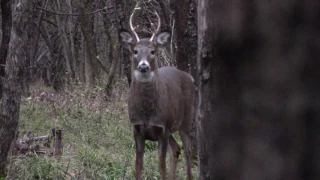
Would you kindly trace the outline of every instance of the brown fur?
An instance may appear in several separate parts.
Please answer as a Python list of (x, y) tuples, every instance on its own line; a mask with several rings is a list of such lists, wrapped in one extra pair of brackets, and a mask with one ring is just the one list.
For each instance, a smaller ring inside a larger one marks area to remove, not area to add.
[[(190, 137), (192, 125), (192, 121), (194, 110), (194, 102), (195, 92), (194, 81), (191, 75), (185, 72), (179, 70), (173, 67), (166, 67), (158, 68), (156, 56), (159, 46), (167, 42), (168, 33), (160, 33), (153, 42), (148, 39), (142, 39), (137, 41), (127, 30), (119, 33), (121, 39), (132, 53), (131, 68), (132, 66), (132, 83), (130, 89), (128, 104), (129, 118), (134, 127), (134, 134), (136, 149), (136, 180), (142, 180), (143, 159), (145, 140), (158, 141), (159, 147), (159, 169), (162, 180), (166, 179), (166, 161), (167, 146), (171, 153), (169, 179), (173, 180), (175, 172), (177, 161), (180, 153), (180, 149), (172, 134), (178, 130), (182, 141), (186, 159), (188, 179), (191, 180), (193, 179), (191, 171), (191, 148)], [(135, 75), (135, 71), (144, 76), (150, 73), (154, 73), (153, 77), (145, 81), (137, 80)], [(144, 73), (138, 68), (140, 62), (147, 62), (148, 66), (148, 70)], [(161, 38), (157, 39), (158, 36)]]
[(130, 120), (133, 125), (142, 124), (148, 124), (164, 128), (165, 132), (173, 133), (182, 128), (183, 130), (189, 131), (191, 127), (189, 125), (194, 109), (193, 105), (195, 88), (191, 78), (184, 72), (172, 67), (164, 67), (155, 71), (155, 75), (153, 81), (149, 83), (139, 83), (134, 80), (131, 86), (128, 105), (129, 107), (129, 114)]
[[(187, 161), (188, 175), (189, 179), (192, 179), (190, 160), (191, 153), (190, 140), (191, 126), (194, 109), (194, 103), (195, 91), (192, 76), (173, 67), (164, 67), (154, 71), (155, 75), (152, 81), (148, 83), (141, 83), (133, 80), (130, 90), (129, 100), (128, 104), (130, 121), (135, 127), (135, 136), (141, 136), (142, 141), (146, 140), (159, 141), (161, 137), (169, 137), (169, 145), (172, 149), (172, 153), (170, 169), (169, 179), (173, 179), (178, 157), (180, 153), (180, 149), (173, 138), (172, 133), (179, 131), (181, 137), (184, 141), (183, 143)], [(160, 162), (160, 173), (165, 174), (165, 166)], [(140, 162), (135, 166), (141, 166), (140, 171), (142, 170), (143, 160), (136, 160)], [(136, 157), (144, 158), (142, 153)], [(139, 172), (137, 176), (141, 176), (141, 172)], [(160, 152), (160, 158), (162, 158)], [(138, 180), (140, 177), (136, 177)]]

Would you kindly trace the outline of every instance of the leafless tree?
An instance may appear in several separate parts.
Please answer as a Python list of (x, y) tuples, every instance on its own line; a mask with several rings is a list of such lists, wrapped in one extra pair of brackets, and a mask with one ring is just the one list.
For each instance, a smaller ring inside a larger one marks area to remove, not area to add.
[(35, 0), (29, 1), (14, 1), (13, 6), (12, 13), (14, 14), (12, 17), (12, 26), (10, 42), (8, 50), (7, 61), (5, 72), (5, 78), (3, 81), (3, 94), (1, 107), (0, 124), (0, 178), (6, 178), (6, 162), (11, 143), (15, 137), (15, 133), (17, 128), (19, 116), (20, 102), (23, 82), (24, 78), (22, 77), (24, 73), (25, 69), (24, 65), (26, 64), (28, 55), (26, 51), (27, 47), (28, 37), (28, 33), (25, 31), (31, 28), (32, 30), (32, 17)]

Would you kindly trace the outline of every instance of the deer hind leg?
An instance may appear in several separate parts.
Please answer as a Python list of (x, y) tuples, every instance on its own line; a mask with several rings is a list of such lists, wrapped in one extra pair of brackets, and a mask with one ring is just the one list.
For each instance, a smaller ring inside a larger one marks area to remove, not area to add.
[(187, 169), (188, 180), (193, 180), (193, 178), (191, 168), (191, 150), (192, 152), (190, 138), (189, 134), (182, 131), (179, 131), (179, 132), (183, 145), (184, 152), (186, 161)]
[(161, 179), (161, 180), (165, 180), (166, 178), (166, 156), (168, 144), (168, 139), (170, 138), (166, 135), (164, 135), (160, 137), (158, 143), (159, 143), (158, 145), (159, 161), (159, 168)]
[(175, 140), (171, 134), (169, 138), (170, 156), (171, 156), (170, 159), (170, 167), (169, 178), (167, 179), (172, 180), (174, 180), (176, 167), (177, 165), (178, 160), (180, 153), (180, 148), (176, 141)]
[(134, 135), (136, 151), (136, 155), (135, 170), (136, 175), (135, 178), (137, 180), (142, 180), (143, 161), (144, 151), (145, 144), (145, 140), (143, 136), (140, 134), (139, 130), (140, 130), (139, 128), (135, 128), (134, 131)]

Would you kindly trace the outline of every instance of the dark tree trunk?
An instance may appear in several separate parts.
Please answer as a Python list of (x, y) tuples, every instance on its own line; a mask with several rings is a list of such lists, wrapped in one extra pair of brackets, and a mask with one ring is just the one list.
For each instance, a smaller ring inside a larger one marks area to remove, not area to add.
[(257, 179), (288, 179), (292, 180), (307, 179), (320, 179), (320, 120), (320, 92), (319, 75), (320, 61), (316, 58), (320, 56), (320, 26), (315, 23), (320, 17), (320, 7), (318, 2), (314, 1), (257, 1), (209, 0), (203, 0), (198, 3), (198, 32), (199, 98), (197, 119), (198, 125), (198, 145), (200, 169), (200, 179), (242, 179), (246, 180)]
[(62, 47), (59, 40), (58, 35), (57, 29), (52, 29), (50, 33), (49, 30), (51, 28), (44, 24), (42, 24), (41, 34), (44, 41), (48, 48), (50, 56), (46, 66), (46, 73), (49, 74), (49, 77), (44, 78), (46, 82), (48, 80), (49, 85), (53, 85), (52, 86), (56, 91), (60, 91), (64, 89), (65, 87), (65, 74), (66, 70), (64, 64), (62, 53)]
[(8, 153), (12, 142), (15, 136), (18, 124), (20, 104), (22, 84), (23, 82), (24, 66), (27, 60), (28, 54), (26, 51), (27, 47), (28, 38), (28, 34), (26, 32), (30, 27), (31, 23), (31, 19), (33, 11), (33, 7), (34, 1), (18, 1), (19, 4), (13, 4), (13, 15), (11, 35), (7, 59), (7, 63), (5, 71), (5, 77), (4, 82), (3, 95), (1, 107), (0, 126), (0, 178), (6, 178), (6, 163)]
[[(36, 26), (36, 30), (34, 32), (35, 35), (34, 40), (34, 46), (32, 50), (33, 51), (30, 51), (30, 71), (30, 79), (34, 79), (35, 71), (36, 73), (36, 67), (35, 69), (36, 63), (37, 55), (39, 51), (40, 39), (41, 32), (40, 31), (43, 20), (45, 13), (44, 11), (40, 11), (38, 16), (37, 17)], [(46, 9), (48, 2), (48, 0), (44, 0), (46, 1), (43, 1), (42, 8)]]
[(130, 52), (125, 48), (121, 48), (120, 51), (121, 55), (118, 57), (121, 57), (122, 61), (121, 60), (124, 71), (126, 78), (127, 76), (128, 85), (130, 86), (132, 81), (131, 74), (131, 69), (130, 56)]
[[(53, 51), (53, 54), (51, 56), (51, 67), (50, 71), (52, 72), (52, 77), (51, 75), (52, 81), (52, 85), (55, 91), (60, 91), (64, 90), (65, 86), (65, 78), (66, 76), (63, 56), (62, 55), (62, 50), (61, 46), (58, 50), (58, 52), (54, 52), (55, 50), (56, 49), (51, 50)], [(50, 53), (51, 55), (51, 52)]]
[[(112, 33), (110, 31), (109, 33), (109, 28), (107, 24), (108, 23), (104, 23), (105, 31), (107, 35), (109, 43), (109, 54), (108, 58), (110, 59), (110, 66), (109, 68), (107, 81), (105, 87), (105, 97), (108, 101), (111, 96), (112, 96), (112, 92), (114, 85), (116, 75), (116, 71), (118, 70), (117, 66), (118, 66), (120, 59), (120, 53), (119, 43), (118, 41), (113, 39), (112, 37)], [(113, 24), (114, 27), (117, 27), (118, 23), (114, 21)], [(118, 34), (118, 29), (113, 30), (117, 33), (113, 33), (115, 34)], [(105, 15), (104, 18), (107, 18), (107, 15)], [(110, 18), (110, 13), (109, 16)], [(111, 21), (110, 24), (112, 23)]]
[(93, 2), (92, 0), (88, 0), (84, 1), (83, 0), (79, 0), (78, 2), (77, 0), (77, 6), (80, 10), (79, 15), (79, 20), (81, 28), (81, 31), (85, 40), (86, 44), (85, 46), (88, 57), (87, 57), (85, 65), (86, 67), (86, 76), (85, 74), (86, 80), (86, 84), (88, 88), (88, 86), (92, 86), (96, 83), (95, 82), (99, 77), (99, 66), (97, 58), (97, 50), (95, 42), (93, 27), (92, 26), (93, 22), (90, 22), (90, 20), (89, 16), (92, 16), (87, 14), (91, 8)]
[(176, 57), (177, 68), (188, 72), (188, 56), (187, 51), (188, 53), (186, 39), (188, 31), (188, 16), (187, 16), (189, 9), (189, 0), (174, 0), (172, 3), (172, 7), (175, 13), (175, 20), (176, 24), (177, 48), (178, 46)]
[[(173, 0), (172, 5), (174, 12), (176, 24), (175, 25), (175, 31), (177, 43), (176, 61), (178, 69), (191, 73), (193, 77), (197, 80), (196, 60), (197, 54), (197, 11), (196, 0)], [(193, 148), (195, 153), (197, 151), (196, 132), (196, 124), (194, 121), (193, 126), (193, 131), (191, 139)]]
[[(64, 57), (65, 62), (63, 63), (61, 63), (65, 65), (65, 72), (67, 72), (72, 76), (74, 76), (74, 72), (72, 68), (71, 62), (73, 61), (72, 53), (71, 52), (71, 48), (68, 42), (67, 34), (66, 30), (67, 28), (65, 27), (69, 25), (67, 22), (69, 17), (65, 17), (58, 15), (55, 16), (56, 20), (58, 32), (58, 34), (60, 41), (61, 46)], [(61, 4), (59, 1), (55, 1), (56, 11), (61, 11)]]
[[(116, 13), (117, 19), (119, 26), (116, 28), (121, 29), (129, 29), (129, 18), (133, 8), (136, 4), (135, 3), (133, 0), (128, 0), (122, 1), (114, 0), (113, 3), (115, 4), (116, 8)], [(121, 55), (120, 56), (125, 75), (126, 75), (128, 82), (129, 86), (131, 83), (131, 72), (130, 53), (126, 48), (122, 48), (120, 47), (119, 46)]]
[[(120, 48), (118, 40), (113, 38), (113, 35), (118, 35), (118, 31), (120, 28), (120, 22), (119, 20), (117, 7), (114, 1), (111, 1), (111, 5), (109, 4), (110, 7), (113, 7), (106, 12), (108, 13), (103, 14), (104, 21), (104, 25), (105, 33), (107, 36), (109, 43), (109, 49), (108, 47), (109, 54), (108, 58), (110, 63), (110, 67), (109, 68), (107, 81), (105, 87), (105, 97), (108, 101), (112, 94), (112, 93), (115, 82), (116, 72), (120, 69), (118, 69), (120, 62), (122, 59), (120, 55)], [(108, 5), (105, 1), (102, 6), (106, 6)], [(110, 26), (115, 27), (112, 31), (110, 27)]]
[(194, 0), (175, 0), (171, 3), (174, 11), (175, 27), (177, 44), (176, 61), (178, 69), (180, 69), (184, 71), (189, 72), (195, 77), (196, 73), (196, 65), (197, 43), (197, 13), (196, 8), (197, 10), (196, 1)]
[(0, 98), (2, 97), (3, 87), (3, 80), (5, 76), (5, 67), (8, 50), (10, 39), (10, 35), (12, 22), (11, 17), (11, 1), (9, 0), (1, 0), (1, 12), (2, 22), (1, 26), (2, 30), (2, 38), (0, 50)]
[[(110, 66), (109, 70), (109, 74), (105, 88), (106, 96), (105, 98), (108, 100), (112, 95), (112, 91), (114, 86), (114, 82), (117, 69), (118, 61), (119, 60), (114, 59), (113, 60)], [(119, 57), (120, 48), (116, 45), (115, 49), (114, 47), (111, 57), (112, 55), (112, 58), (117, 57)]]

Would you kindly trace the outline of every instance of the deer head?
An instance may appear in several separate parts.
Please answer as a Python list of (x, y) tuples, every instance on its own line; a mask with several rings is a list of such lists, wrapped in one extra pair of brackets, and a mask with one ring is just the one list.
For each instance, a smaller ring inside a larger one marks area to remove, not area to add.
[(130, 51), (132, 55), (132, 60), (131, 65), (133, 74), (136, 80), (140, 82), (148, 82), (152, 81), (154, 75), (154, 71), (158, 69), (157, 57), (158, 49), (169, 41), (170, 33), (166, 32), (159, 33), (161, 22), (159, 15), (155, 11), (158, 21), (158, 25), (156, 30), (152, 34), (151, 38), (146, 38), (140, 39), (133, 26), (132, 19), (133, 19), (134, 11), (130, 17), (129, 21), (131, 32), (124, 30), (120, 30), (119, 34), (119, 38)]

